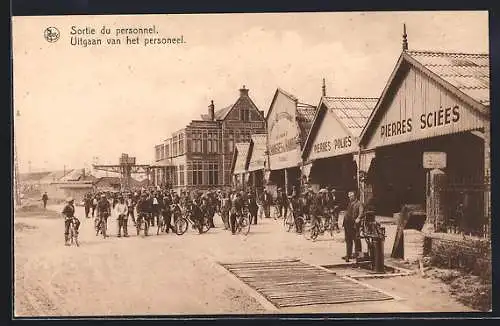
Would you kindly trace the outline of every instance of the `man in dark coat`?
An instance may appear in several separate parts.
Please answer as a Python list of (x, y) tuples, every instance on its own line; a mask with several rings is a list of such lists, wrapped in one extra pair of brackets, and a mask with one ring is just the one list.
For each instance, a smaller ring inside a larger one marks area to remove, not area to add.
[(45, 193), (42, 196), (42, 198), (44, 209), (46, 209), (48, 198), (47, 192), (43, 192)]
[(78, 234), (79, 225), (80, 227), (80, 221), (75, 217), (74, 212), (75, 214), (74, 199), (72, 198), (68, 198), (67, 203), (63, 209), (62, 214), (65, 220), (65, 229), (64, 233), (65, 237), (65, 245), (69, 247), (69, 234), (70, 224), (72, 220), (75, 222), (75, 230)]
[(266, 190), (268, 189), (264, 189), (262, 195), (262, 201), (264, 212), (265, 219), (266, 218), (270, 218), (270, 210), (272, 203), (272, 198), (271, 194)]
[(84, 198), (85, 218), (89, 218), (89, 215), (92, 204), (92, 200), (91, 195), (90, 193), (87, 193)]
[(248, 206), (251, 217), (250, 223), (253, 224), (257, 224), (257, 217), (258, 207), (256, 198), (254, 193), (252, 192), (248, 194)]
[(359, 236), (360, 227), (364, 212), (364, 208), (362, 204), (357, 197), (355, 191), (350, 191), (348, 194), (349, 199), (349, 203), (344, 217), (343, 224), (345, 234), (346, 250), (346, 256), (342, 257), (346, 262), (349, 262), (349, 259), (353, 258), (352, 251), (354, 242), (354, 257), (358, 257), (362, 249), (361, 244), (361, 240)]

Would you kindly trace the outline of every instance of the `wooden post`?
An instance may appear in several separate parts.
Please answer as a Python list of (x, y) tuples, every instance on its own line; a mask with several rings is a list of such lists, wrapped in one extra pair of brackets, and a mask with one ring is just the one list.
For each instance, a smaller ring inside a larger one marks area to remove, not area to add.
[(434, 169), (428, 172), (428, 189), (426, 199), (427, 217), (426, 224), (424, 227), (425, 232), (443, 232), (445, 229), (445, 223), (447, 219), (446, 202), (446, 198), (445, 194), (446, 188), (446, 175), (442, 170)]
[(288, 192), (288, 172), (286, 168), (284, 170), (284, 182), (285, 180), (284, 187), (284, 191), (286, 195)]
[(484, 134), (484, 197), (484, 221), (485, 225), (484, 232), (484, 236), (487, 237), (491, 236), (491, 175), (490, 146), (490, 125), (489, 121), (485, 123)]

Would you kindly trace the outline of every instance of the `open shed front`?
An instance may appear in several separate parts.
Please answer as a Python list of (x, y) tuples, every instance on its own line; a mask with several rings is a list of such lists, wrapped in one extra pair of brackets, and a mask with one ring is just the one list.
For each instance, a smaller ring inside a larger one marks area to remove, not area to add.
[(461, 225), (468, 229), (474, 230), (481, 227), (484, 208), (483, 193), (481, 188), (475, 189), (475, 186), (483, 184), (484, 166), (483, 162), (484, 148), (484, 140), (469, 132), (455, 134), (427, 139), (417, 142), (412, 142), (377, 148), (375, 157), (371, 165), (368, 175), (368, 183), (372, 185), (372, 194), (378, 215), (391, 216), (395, 213), (400, 211), (403, 204), (419, 204), (426, 208), (426, 197), (428, 192), (427, 181), (427, 171), (423, 166), (423, 152), (442, 152), (446, 153), (447, 166), (442, 169), (447, 175), (447, 190), (445, 198), (449, 211), (448, 216), (453, 219), (459, 205), (465, 201), (467, 210)]
[[(367, 172), (367, 178), (363, 182), (364, 199), (372, 198), (377, 214), (388, 216), (401, 211), (402, 204), (420, 204), (434, 220), (437, 216), (433, 210), (439, 210), (439, 223), (434, 225), (437, 231), (443, 228), (471, 234), (481, 234), (488, 225), (489, 211), (489, 120), (488, 75), (488, 64), (486, 55), (415, 52), (404, 52), (401, 57), (375, 109), (361, 135), (360, 171)], [(436, 152), (446, 159), (437, 161), (435, 166), (424, 168), (423, 157), (425, 152)], [(431, 167), (442, 176), (435, 189), (438, 195), (431, 193), (429, 185)], [(466, 86), (461, 82), (466, 76), (470, 86)]]

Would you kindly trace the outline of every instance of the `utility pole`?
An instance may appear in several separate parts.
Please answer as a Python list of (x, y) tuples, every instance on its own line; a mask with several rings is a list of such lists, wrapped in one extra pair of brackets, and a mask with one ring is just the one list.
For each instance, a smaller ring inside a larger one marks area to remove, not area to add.
[[(14, 192), (15, 202), (16, 206), (22, 206), (21, 197), (19, 186), (19, 172), (18, 168), (17, 149), (17, 142), (14, 134), (14, 187)], [(16, 118), (20, 117), (20, 113), (18, 109), (16, 113)]]

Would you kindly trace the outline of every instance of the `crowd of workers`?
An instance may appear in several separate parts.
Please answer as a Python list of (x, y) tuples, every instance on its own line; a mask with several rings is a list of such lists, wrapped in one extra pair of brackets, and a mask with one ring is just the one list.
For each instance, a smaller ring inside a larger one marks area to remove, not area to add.
[[(250, 224), (256, 224), (262, 217), (275, 219), (291, 215), (294, 219), (299, 216), (305, 217), (311, 223), (328, 215), (333, 216), (333, 222), (336, 230), (341, 231), (338, 222), (338, 213), (341, 208), (346, 208), (342, 225), (345, 234), (346, 248), (346, 254), (344, 258), (347, 262), (361, 252), (361, 241), (359, 237), (359, 228), (360, 222), (363, 217), (363, 206), (353, 191), (348, 193), (349, 201), (347, 207), (341, 207), (341, 201), (335, 190), (323, 188), (316, 192), (309, 186), (302, 192), (294, 190), (288, 194), (279, 187), (275, 196), (265, 189), (259, 191), (252, 189), (247, 191), (225, 190), (191, 191), (184, 189), (179, 192), (169, 189), (158, 188), (138, 189), (120, 192), (99, 192), (86, 194), (83, 201), (86, 218), (94, 218), (96, 225), (101, 221), (107, 224), (107, 219), (113, 215), (118, 221), (117, 237), (128, 237), (128, 224), (130, 220), (135, 227), (139, 223), (147, 223), (148, 227), (162, 223), (166, 232), (175, 231), (172, 220), (176, 218), (176, 213), (190, 211), (191, 219), (196, 221), (206, 217), (211, 228), (215, 227), (214, 219), (216, 212), (221, 218), (225, 230), (229, 230), (235, 235), (236, 218), (245, 210), (250, 214)], [(69, 246), (69, 224), (71, 220), (75, 221), (75, 226), (77, 233), (80, 222), (75, 216), (74, 199), (69, 198), (62, 212), (65, 218), (65, 244)], [(296, 232), (301, 232), (297, 223), (295, 223)], [(270, 211), (275, 208), (272, 215)]]

